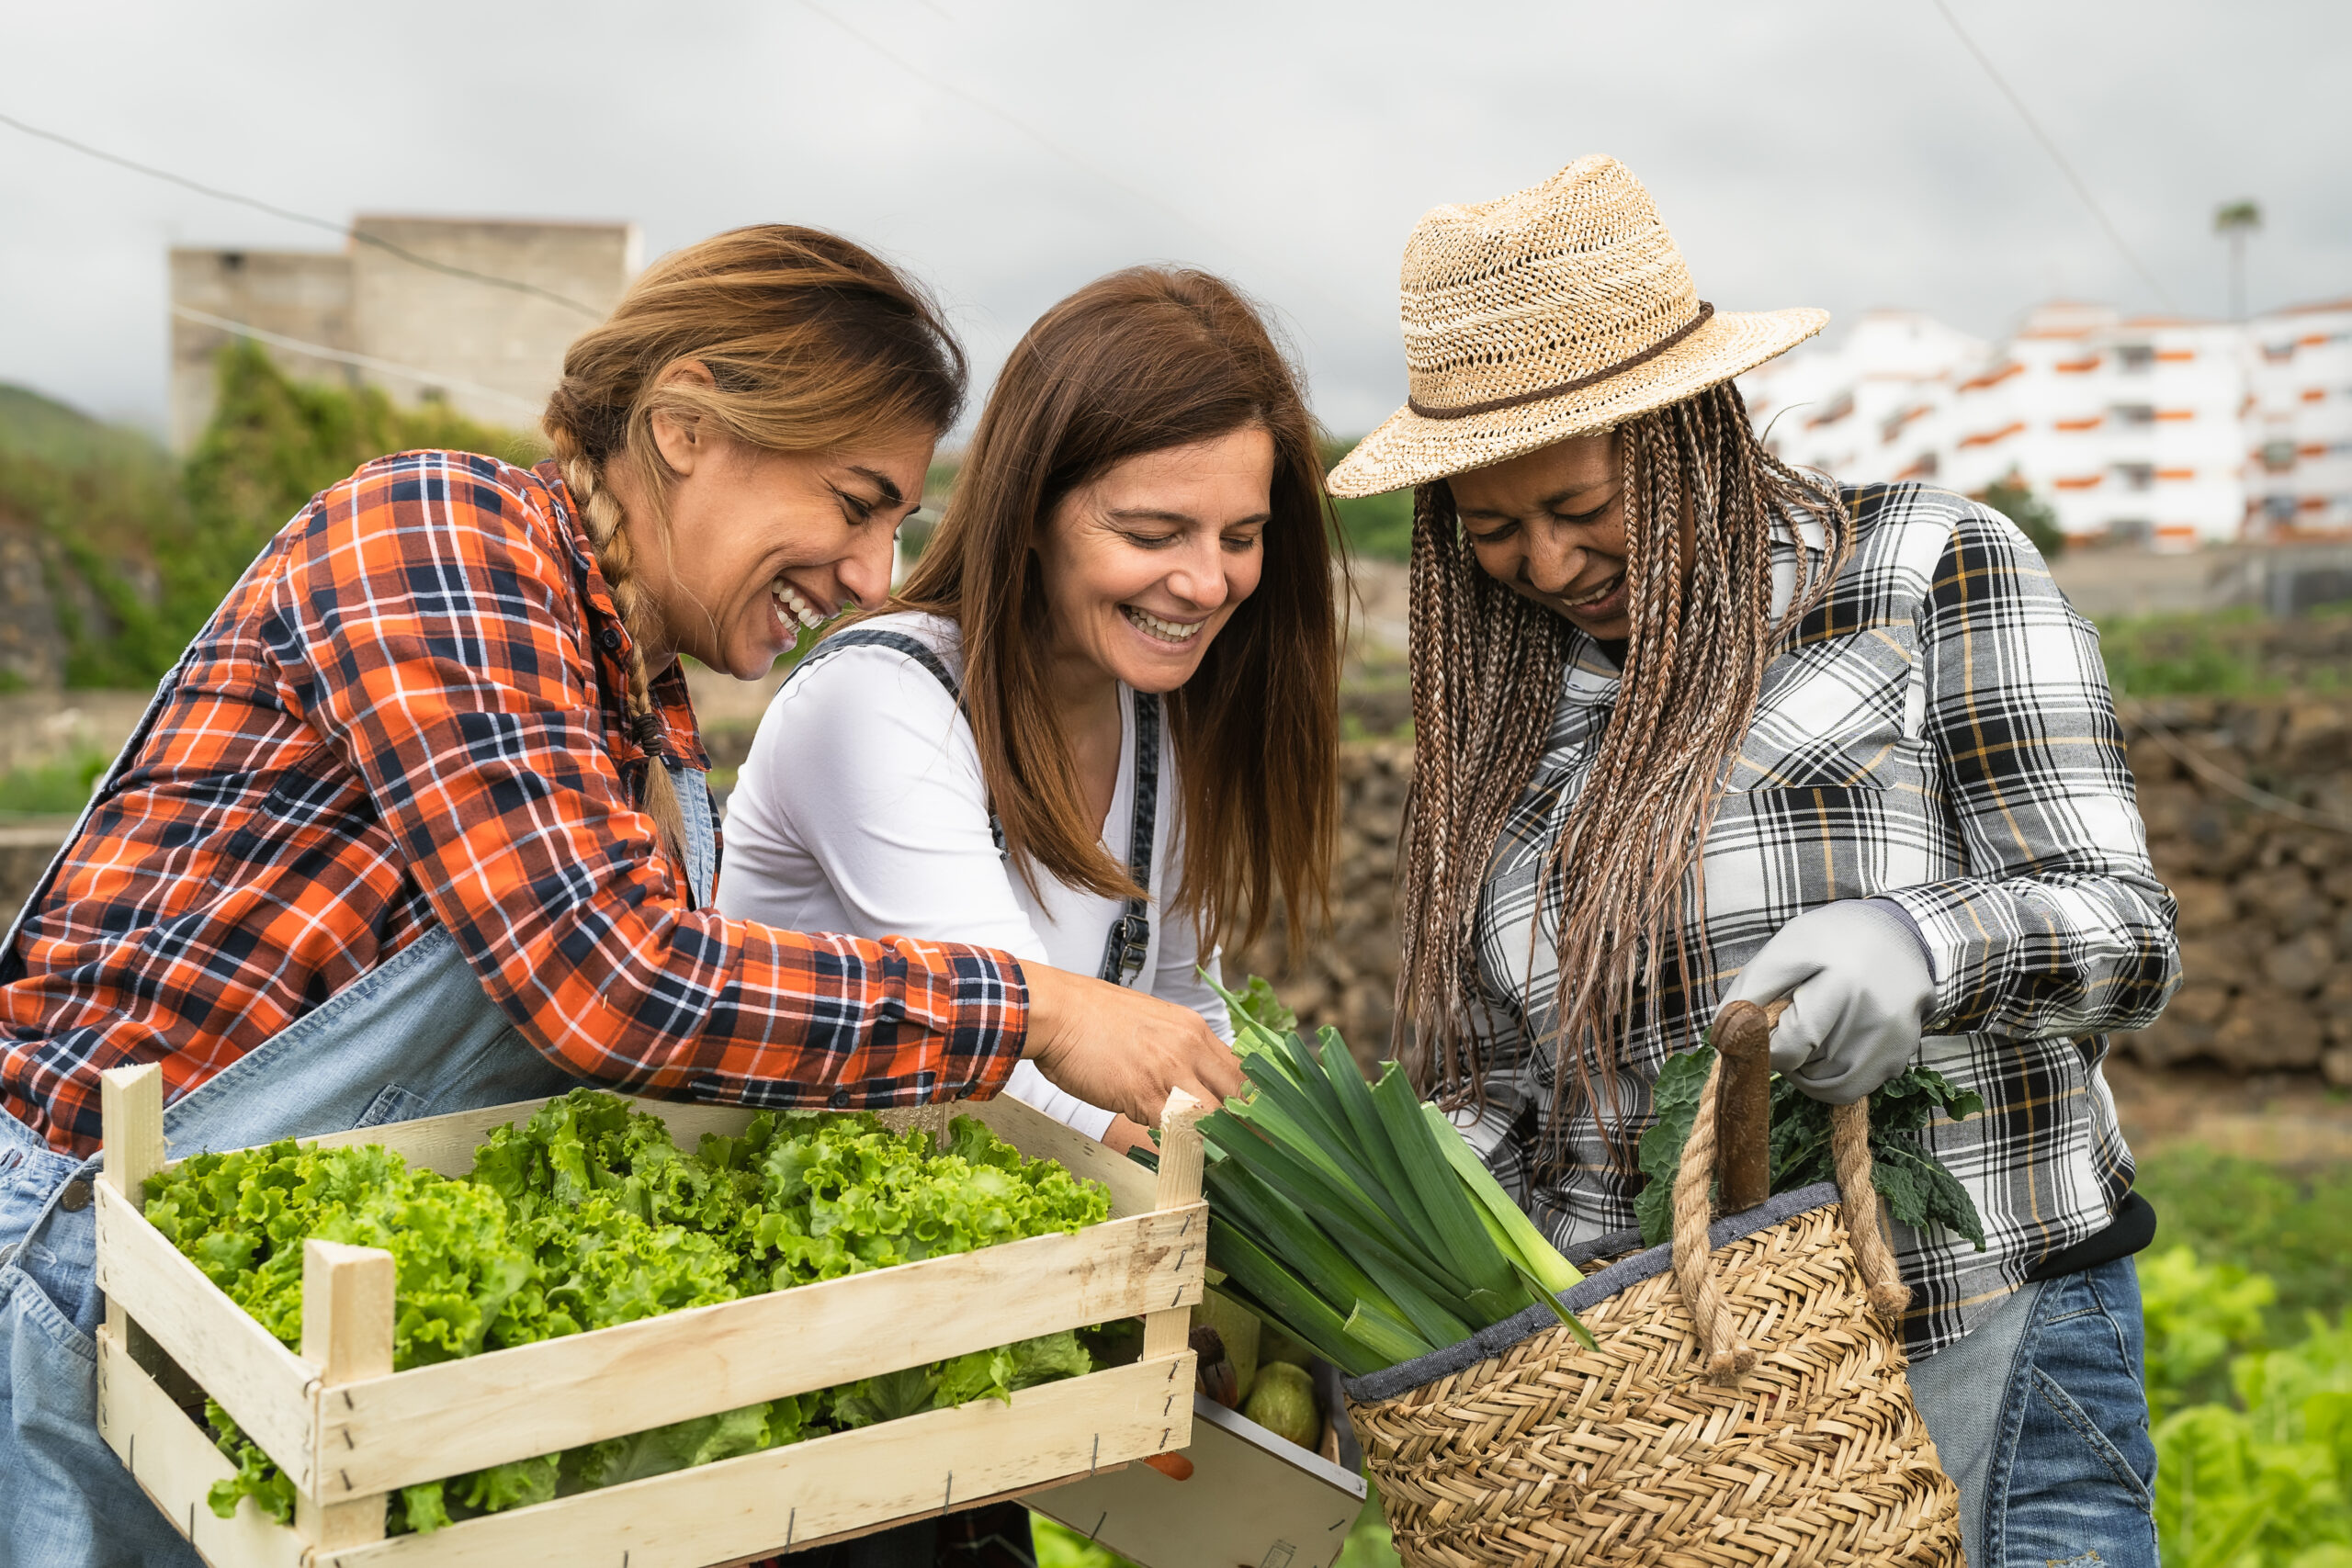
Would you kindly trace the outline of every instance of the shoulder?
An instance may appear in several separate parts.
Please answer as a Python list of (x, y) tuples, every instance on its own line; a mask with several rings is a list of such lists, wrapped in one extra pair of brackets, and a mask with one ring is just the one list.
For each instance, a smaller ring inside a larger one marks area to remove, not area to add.
[(1962, 583), (1984, 592), (2054, 596), (2057, 591), (2038, 551), (2013, 522), (1984, 503), (1946, 490), (1912, 482), (1839, 486), (1838, 494), (1851, 526), (1851, 548), (1827, 598), (1807, 621), (1804, 638), (1916, 621)]
[(903, 688), (934, 693), (941, 706), (953, 706), (945, 682), (960, 679), (962, 661), (958, 627), (943, 618), (911, 612), (898, 612), (868, 618), (827, 635), (804, 655), (777, 694), (779, 705), (797, 694)]
[(820, 639), (786, 677), (770, 705), (763, 730), (820, 728), (870, 736), (881, 729), (910, 727), (934, 738), (944, 728), (961, 725), (961, 716), (941, 671), (953, 681), (960, 672), (960, 644), (954, 623), (925, 615), (894, 613), (861, 621)]
[(544, 475), (482, 454), (447, 450), (413, 450), (374, 459), (315, 497), (300, 523), (313, 536), (388, 545), (464, 549), (476, 541), (510, 550), (518, 547), (562, 560), (571, 553), (568, 509)]

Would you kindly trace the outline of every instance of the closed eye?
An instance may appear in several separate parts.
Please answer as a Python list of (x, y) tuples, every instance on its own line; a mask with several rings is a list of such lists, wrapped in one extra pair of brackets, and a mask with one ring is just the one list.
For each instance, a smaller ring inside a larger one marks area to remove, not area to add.
[(865, 524), (873, 519), (878, 502), (867, 501), (843, 490), (837, 486), (828, 485), (842, 505), (847, 521), (854, 526)]

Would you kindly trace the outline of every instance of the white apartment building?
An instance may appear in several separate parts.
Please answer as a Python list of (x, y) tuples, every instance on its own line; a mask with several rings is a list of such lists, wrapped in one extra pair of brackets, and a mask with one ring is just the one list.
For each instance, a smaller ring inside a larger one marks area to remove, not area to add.
[(1992, 345), (1916, 311), (1880, 310), (1866, 312), (1839, 340), (1826, 345), (1808, 344), (1745, 377), (1740, 386), (1758, 429), (1769, 428), (1770, 446), (1784, 460), (1853, 481), (1941, 479), (1942, 449), (1954, 438), (1949, 428), (1957, 387), (1986, 364)]
[(2247, 418), (2249, 503), (2255, 525), (2274, 538), (2352, 531), (2352, 298), (2272, 312), (2250, 323), (2249, 388), (2252, 406)]
[(1743, 379), (1752, 412), (1781, 457), (1860, 482), (1922, 479), (1974, 495), (2005, 479), (2021, 482), (2052, 505), (2069, 537), (2180, 551), (2210, 544), (2352, 531), (2352, 300), (2274, 312), (2243, 324), (2123, 316), (2107, 306), (2060, 301), (2035, 308), (2010, 339), (1990, 349), (1916, 312), (1871, 311), (1835, 345), (1797, 351)]

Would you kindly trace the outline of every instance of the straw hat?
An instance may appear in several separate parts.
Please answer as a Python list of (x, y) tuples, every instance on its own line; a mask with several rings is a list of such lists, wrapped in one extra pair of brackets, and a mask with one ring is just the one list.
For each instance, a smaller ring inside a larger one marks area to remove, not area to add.
[(1645, 186), (1616, 160), (1597, 155), (1580, 159), (1546, 182), (1486, 204), (1441, 206), (1425, 214), (1406, 244), (1399, 293), (1411, 400), (1331, 470), (1329, 489), (1342, 498), (1375, 494), (1489, 466), (1571, 437), (1597, 433), (1733, 378), (1821, 331), (1828, 313), (1806, 307), (1759, 313), (1720, 312), (1702, 299)]

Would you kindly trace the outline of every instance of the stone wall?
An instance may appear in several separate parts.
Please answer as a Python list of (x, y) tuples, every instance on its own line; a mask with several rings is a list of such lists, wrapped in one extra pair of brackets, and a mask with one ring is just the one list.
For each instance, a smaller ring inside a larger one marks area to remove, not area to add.
[(2177, 752), (2278, 793), (2293, 803), (2344, 822), (2352, 815), (2352, 702), (2238, 703), (2174, 698), (2132, 709), (2172, 734), (2170, 748), (2148, 724), (2134, 722), (2131, 756), (2156, 869), (2178, 899), (2184, 979), (2182, 988), (2155, 1027), (2126, 1039), (2137, 1059), (2153, 1067), (2203, 1058), (2244, 1074), (2319, 1069), (2335, 1085), (2352, 1084), (2352, 833), (2256, 808), (2199, 773)]

